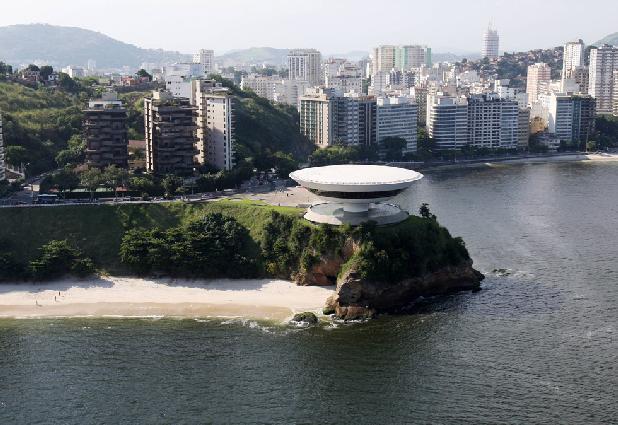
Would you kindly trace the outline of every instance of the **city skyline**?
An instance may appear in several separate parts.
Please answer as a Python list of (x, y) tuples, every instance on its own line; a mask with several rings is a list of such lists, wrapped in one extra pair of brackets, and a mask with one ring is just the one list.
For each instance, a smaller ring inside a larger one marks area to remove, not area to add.
[[(95, 16), (88, 11), (73, 7), (69, 15), (65, 10), (72, 5), (68, 0), (59, 0), (53, 3), (43, 3), (34, 8), (25, 4), (12, 4), (4, 8), (0, 21), (0, 26), (35, 23), (78, 27), (95, 30), (118, 40), (146, 48), (159, 48), (191, 53), (205, 46), (213, 48), (218, 55), (234, 50), (254, 46), (265, 46), (279, 48), (314, 47), (327, 55), (368, 49), (381, 44), (428, 44), (435, 52), (465, 54), (480, 52), (483, 33), (490, 21), (500, 34), (501, 51), (524, 51), (535, 48), (545, 48), (563, 45), (566, 41), (582, 39), (589, 44), (617, 31), (618, 26), (613, 18), (618, 12), (618, 4), (605, 0), (592, 1), (605, 12), (589, 22), (581, 21), (575, 1), (552, 0), (542, 3), (526, 0), (517, 3), (516, 7), (502, 0), (483, 0), (471, 5), (462, 5), (450, 0), (437, 4), (413, 4), (399, 0), (389, 1), (389, 9), (359, 8), (357, 2), (346, 0), (330, 3), (320, 0), (308, 4), (295, 1), (269, 0), (258, 4), (232, 0), (225, 3), (200, 3), (190, 0), (178, 0), (171, 9), (162, 1), (122, 3), (118, 0), (109, 0), (107, 9), (98, 10)], [(155, 9), (148, 11), (148, 19), (138, 19), (146, 9), (154, 5)], [(371, 32), (358, 22), (374, 22)], [(183, 24), (182, 31), (173, 31), (177, 23)], [(209, 25), (186, 25), (191, 22), (203, 22)], [(311, 30), (319, 23), (320, 32)], [(157, 6), (166, 8), (158, 13)], [(230, 19), (218, 19), (227, 14)], [(116, 13), (121, 6), (123, 13)], [(536, 13), (529, 13), (532, 7)], [(159, 31), (167, 26), (169, 30)]]

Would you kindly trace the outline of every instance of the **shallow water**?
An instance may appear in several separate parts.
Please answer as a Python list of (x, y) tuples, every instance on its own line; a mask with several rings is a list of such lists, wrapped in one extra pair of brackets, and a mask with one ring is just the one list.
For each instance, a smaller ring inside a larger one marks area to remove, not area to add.
[(609, 424), (618, 421), (618, 381), (616, 328), (618, 324), (618, 163), (573, 163), (502, 166), (498, 168), (431, 172), (401, 201), (416, 210), (425, 201), (443, 224), (465, 240), (478, 268), (488, 274), (481, 292), (461, 294), (422, 302), (412, 316), (384, 317), (367, 323), (341, 324), (324, 323), (318, 328), (294, 328), (279, 324), (237, 320), (112, 319), (0, 320), (0, 424), (199, 423), (530, 423)]

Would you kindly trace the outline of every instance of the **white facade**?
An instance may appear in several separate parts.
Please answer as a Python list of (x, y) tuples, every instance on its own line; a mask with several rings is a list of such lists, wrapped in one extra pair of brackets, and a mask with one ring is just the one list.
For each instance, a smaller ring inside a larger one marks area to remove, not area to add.
[(378, 71), (372, 75), (371, 84), (369, 88), (369, 94), (378, 96), (384, 93), (387, 89), (390, 83), (390, 73), (383, 71)]
[(318, 50), (312, 49), (293, 49), (288, 52), (288, 59), (289, 79), (307, 81), (312, 85), (319, 85), (321, 81), (321, 54)]
[(468, 103), (465, 97), (446, 96), (441, 93), (428, 96), (427, 103), (427, 126), (429, 137), (433, 138), (438, 149), (459, 149), (468, 144)]
[(69, 67), (62, 68), (61, 72), (62, 72), (68, 75), (72, 78), (80, 78), (85, 77), (86, 73), (83, 67), (67, 66)]
[(469, 133), (468, 142), (472, 147), (494, 149), (498, 148), (509, 149), (517, 149), (519, 136), (518, 130), (519, 122), (519, 108), (517, 102), (499, 98), (497, 94), (491, 92), (490, 94), (476, 95), (471, 96), (468, 100), (468, 129)]
[(0, 181), (5, 180), (6, 178), (6, 172), (5, 155), (3, 139), (3, 137), (2, 116), (0, 114)]
[(614, 71), (618, 69), (618, 47), (605, 45), (590, 51), (589, 82), (589, 88), (588, 93), (597, 100), (597, 114), (610, 114), (613, 112), (614, 84)]
[(539, 101), (539, 95), (547, 93), (549, 85), (551, 82), (551, 68), (545, 63), (536, 63), (528, 67), (526, 92), (528, 93), (528, 102), (531, 104)]
[(190, 99), (192, 98), (192, 81), (190, 77), (188, 78), (183, 76), (177, 75), (168, 75), (165, 80), (166, 86), (166, 90), (170, 92), (174, 97)]
[(324, 79), (326, 87), (334, 88), (343, 93), (353, 92), (362, 93), (362, 70), (356, 65), (346, 61), (340, 62), (341, 61), (336, 59), (334, 60), (330, 60), (326, 63), (324, 71)]
[(584, 53), (585, 47), (584, 43), (581, 39), (574, 42), (570, 42), (566, 43), (564, 47), (563, 62), (563, 76), (568, 71), (584, 65)]
[(397, 47), (395, 59), (395, 68), (404, 71), (419, 68), (422, 66), (432, 66), (431, 49), (426, 46), (416, 45), (404, 45)]
[(206, 49), (200, 49), (193, 57), (193, 62), (200, 65), (201, 71), (202, 76), (207, 76), (214, 71), (214, 51)]
[(378, 97), (377, 104), (376, 138), (379, 145), (386, 137), (399, 137), (406, 140), (405, 152), (416, 152), (417, 148), (417, 137), (418, 107), (412, 98), (404, 97)]
[(300, 98), (304, 95), (305, 91), (311, 86), (309, 82), (302, 80), (279, 80), (279, 83), (275, 86), (274, 91), (273, 99), (275, 102), (293, 106), (299, 109)]
[(481, 58), (495, 59), (499, 57), (499, 36), (497, 30), (491, 27), (491, 24), (486, 30), (483, 35), (483, 42), (481, 52)]
[(259, 96), (270, 100), (274, 100), (275, 88), (281, 81), (281, 78), (277, 76), (267, 76), (256, 74), (251, 74), (247, 76), (243, 76), (240, 85), (241, 89), (245, 90), (249, 89)]
[(231, 170), (234, 166), (234, 137), (233, 118), (234, 114), (233, 97), (229, 94), (229, 90), (210, 80), (193, 80), (193, 87), (195, 102), (197, 109), (197, 150), (196, 161), (200, 164), (209, 164), (220, 170)]
[(588, 95), (570, 95), (563, 93), (551, 95), (549, 100), (548, 113), (548, 128), (549, 132), (554, 134), (560, 140), (568, 142), (586, 142), (593, 131), (595, 115), (595, 100)]
[(299, 113), (300, 117), (300, 128), (301, 134), (305, 135), (309, 140), (319, 147), (326, 147), (335, 143), (335, 135), (334, 131), (335, 123), (335, 111), (334, 90), (321, 88), (309, 88), (300, 99)]
[(374, 75), (378, 72), (382, 71), (388, 73), (395, 67), (395, 63), (397, 55), (397, 46), (393, 45), (382, 45), (374, 48), (372, 58), (372, 75)]

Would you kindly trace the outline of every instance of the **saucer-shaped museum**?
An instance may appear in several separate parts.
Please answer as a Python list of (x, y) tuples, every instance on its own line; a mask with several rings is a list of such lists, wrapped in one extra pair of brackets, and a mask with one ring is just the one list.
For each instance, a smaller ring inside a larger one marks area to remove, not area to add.
[(395, 167), (371, 165), (333, 165), (331, 166), (308, 168), (291, 172), (290, 177), (302, 186), (319, 197), (324, 202), (315, 204), (308, 208), (305, 218), (317, 223), (358, 225), (363, 222), (374, 221), (380, 224), (390, 224), (400, 222), (408, 216), (407, 212), (395, 205), (388, 203), (391, 199), (411, 186), (413, 182), (421, 179), (423, 175), (414, 171)]

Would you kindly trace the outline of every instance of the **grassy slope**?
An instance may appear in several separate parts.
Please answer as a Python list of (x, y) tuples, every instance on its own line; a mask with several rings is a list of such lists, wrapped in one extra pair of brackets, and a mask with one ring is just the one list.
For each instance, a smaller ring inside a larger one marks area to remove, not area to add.
[(284, 214), (300, 216), (302, 209), (267, 206), (254, 201), (223, 201), (192, 204), (177, 202), (154, 204), (132, 204), (89, 206), (69, 206), (26, 208), (8, 208), (0, 209), (0, 243), (7, 243), (18, 258), (29, 260), (37, 255), (37, 248), (48, 241), (56, 239), (67, 239), (83, 250), (86, 255), (92, 258), (108, 272), (117, 273), (126, 271), (119, 262), (118, 253), (120, 242), (125, 231), (133, 227), (154, 227), (167, 228), (172, 227), (209, 212), (218, 212), (235, 217), (238, 221), (249, 229), (253, 239), (258, 240), (272, 209)]

